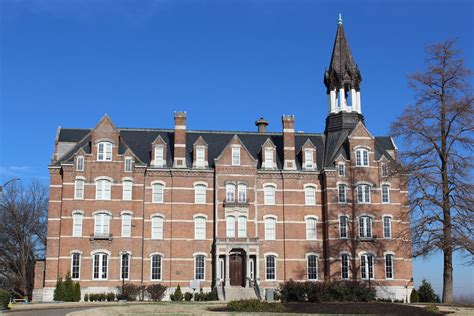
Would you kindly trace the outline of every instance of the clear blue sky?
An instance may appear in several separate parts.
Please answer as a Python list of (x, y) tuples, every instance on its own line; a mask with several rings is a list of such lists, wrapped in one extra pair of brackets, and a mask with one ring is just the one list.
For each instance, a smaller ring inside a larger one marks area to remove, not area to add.
[[(296, 114), (296, 129), (308, 132), (322, 132), (327, 111), (327, 98), (322, 80), (324, 69), (328, 66), (337, 25), (337, 14), (342, 13), (347, 37), (363, 78), (361, 89), (362, 110), (369, 128), (375, 135), (387, 135), (389, 124), (414, 97), (407, 87), (406, 74), (422, 68), (425, 44), (457, 37), (468, 66), (473, 69), (473, 1), (307, 1), (285, 0), (223, 1), (215, 0), (175, 1), (165, 0), (119, 1), (1, 0), (0, 5), (1, 18), (0, 113), (0, 183), (17, 176), (25, 180), (36, 178), (48, 183), (47, 167), (52, 153), (57, 126), (91, 128), (107, 112), (118, 127), (173, 127), (173, 111), (184, 110), (188, 112), (188, 129), (255, 130), (254, 121), (263, 115), (270, 123), (269, 130), (281, 131), (281, 114)], [(442, 257), (436, 254), (427, 260), (414, 260), (416, 284), (424, 277), (431, 281), (437, 292), (441, 293)], [(474, 294), (473, 270), (455, 260), (455, 294)]]

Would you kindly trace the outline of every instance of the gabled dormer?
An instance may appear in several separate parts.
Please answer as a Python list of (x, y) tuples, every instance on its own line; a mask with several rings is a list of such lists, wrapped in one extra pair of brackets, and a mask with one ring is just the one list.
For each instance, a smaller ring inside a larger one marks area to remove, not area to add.
[(85, 164), (86, 158), (85, 160), (86, 153), (82, 147), (81, 146), (74, 156), (74, 160), (75, 170), (77, 172), (84, 172), (85, 168)]
[(261, 162), (262, 160), (261, 168), (264, 169), (268, 169), (272, 170), (277, 168), (276, 159), (276, 147), (269, 137), (264, 143), (262, 146), (261, 153)]
[(193, 160), (193, 168), (208, 168), (208, 145), (204, 140), (202, 136), (200, 136), (193, 145), (193, 154), (192, 152)]
[(134, 167), (137, 160), (136, 156), (135, 155), (130, 148), (127, 147), (127, 148), (123, 154), (123, 171), (126, 173), (131, 173), (134, 171)]
[(338, 155), (334, 162), (335, 170), (336, 168), (336, 173), (337, 177), (346, 177), (347, 175), (348, 169), (346, 168), (350, 165), (348, 160), (346, 159), (345, 158), (342, 153)]
[(316, 156), (316, 148), (309, 138), (304, 144), (302, 147), (301, 152), (302, 169), (310, 171), (315, 170), (317, 169)]
[(151, 166), (153, 167), (162, 168), (167, 166), (167, 144), (159, 134), (154, 141), (152, 143), (152, 149)]
[(215, 160), (216, 165), (237, 167), (238, 166), (252, 166), (256, 167), (257, 161), (248, 150), (237, 135), (234, 135), (223, 150)]
[(92, 155), (96, 161), (107, 162), (113, 161), (116, 157), (118, 153), (119, 143), (119, 132), (107, 114), (99, 121), (99, 122), (95, 128), (91, 132), (91, 149)]

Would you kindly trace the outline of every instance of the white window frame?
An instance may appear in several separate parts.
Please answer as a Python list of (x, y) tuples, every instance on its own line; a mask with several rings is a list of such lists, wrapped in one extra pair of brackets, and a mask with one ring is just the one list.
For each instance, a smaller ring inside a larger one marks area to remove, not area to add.
[[(150, 257), (150, 280), (153, 281), (162, 281), (163, 275), (163, 256), (160, 254), (151, 254)], [(154, 278), (154, 275), (153, 270), (155, 269), (157, 270), (157, 274), (159, 274), (159, 278)], [(156, 263), (159, 265), (156, 267), (154, 267), (154, 263)], [(158, 258), (159, 259), (158, 261), (154, 261), (154, 258)]]
[[(194, 279), (196, 280), (205, 281), (206, 277), (206, 256), (203, 254), (198, 254), (194, 255)], [(199, 268), (201, 270), (202, 268), (202, 278), (198, 278), (198, 273), (197, 269)], [(198, 257), (200, 260), (202, 257), (202, 262), (203, 266), (202, 267), (198, 267)]]
[(205, 148), (196, 148), (196, 167), (205, 167)]
[(132, 214), (128, 213), (123, 213), (121, 216), (121, 237), (131, 237), (132, 223)]
[(343, 204), (347, 203), (347, 185), (345, 184), (338, 184), (338, 203)]
[(230, 203), (234, 203), (235, 201), (235, 191), (236, 187), (235, 184), (229, 183), (228, 183), (225, 185), (226, 189), (226, 202)]
[(195, 199), (194, 203), (197, 204), (206, 204), (207, 192), (207, 186), (204, 184), (199, 183), (194, 185), (194, 201)]
[(305, 149), (304, 151), (304, 155), (305, 163), (304, 161), (305, 167), (305, 169), (314, 169), (314, 162), (313, 155), (314, 157), (313, 150), (311, 149)]
[(194, 239), (197, 240), (205, 240), (206, 238), (206, 217), (202, 216), (203, 215), (199, 215), (194, 217)]
[(364, 148), (358, 148), (360, 149), (356, 149), (355, 153), (356, 157), (356, 166), (359, 167), (368, 167), (369, 165), (369, 153), (368, 149)]
[[(99, 252), (92, 255), (92, 279), (95, 280), (107, 280), (108, 278), (109, 258), (109, 254), (101, 252)], [(95, 275), (96, 264), (95, 260), (97, 255), (98, 259), (98, 264), (97, 268), (98, 272), (98, 276), (96, 278)], [(104, 255), (105, 257), (105, 268), (104, 265)], [(105, 277), (104, 275), (105, 272)]]
[(112, 181), (108, 179), (98, 179), (95, 181), (96, 189), (96, 200), (110, 200), (111, 198), (112, 185)]
[(382, 217), (383, 233), (383, 237), (386, 239), (391, 239), (392, 237), (392, 217), (390, 216), (384, 216)]
[(373, 238), (373, 226), (372, 228), (373, 223), (373, 219), (371, 216), (365, 215), (359, 217), (359, 237), (362, 238)]
[(237, 217), (238, 229), (238, 238), (246, 238), (247, 236), (247, 217), (245, 216), (239, 216)]
[(247, 186), (248, 185), (241, 183), (237, 185), (237, 199), (238, 203), (246, 203), (247, 201)]
[[(120, 262), (120, 269), (119, 273), (120, 277), (120, 280), (129, 280), (130, 278), (130, 272), (131, 254), (128, 252), (123, 252), (125, 253), (121, 253), (119, 258)], [(128, 277), (124, 278), (123, 272), (123, 262), (125, 254), (127, 257), (126, 276)]]
[[(74, 280), (80, 280), (81, 268), (81, 262), (82, 256), (80, 252), (76, 251), (71, 253), (71, 279)], [(75, 257), (77, 254), (77, 276), (75, 276)]]
[(164, 231), (164, 217), (160, 215), (152, 215), (151, 218), (151, 239), (156, 240), (161, 240), (163, 239)]
[[(273, 281), (277, 279), (277, 256), (273, 254), (269, 254), (265, 256), (265, 280), (269, 281)], [(269, 263), (268, 260), (269, 258), (273, 258), (273, 267), (269, 267)], [(273, 271), (270, 271), (270, 274), (273, 274), (273, 277), (269, 277), (269, 269), (273, 269)]]
[(226, 237), (229, 238), (235, 238), (235, 216), (229, 215), (226, 218)]
[(317, 240), (317, 217), (313, 216), (308, 216), (305, 218), (306, 230), (306, 240)]
[(125, 157), (124, 162), (124, 172), (132, 172), (133, 168), (133, 158), (131, 157)]
[(266, 240), (276, 240), (276, 227), (277, 219), (274, 217), (265, 217), (264, 219), (265, 239)]
[[(385, 278), (388, 279), (393, 280), (394, 278), (394, 257), (395, 257), (393, 253), (388, 253), (384, 255), (385, 267)], [(389, 259), (390, 257), (390, 261)]]
[(381, 187), (381, 200), (382, 204), (390, 204), (390, 185), (387, 184), (383, 184)]
[(340, 162), (338, 164), (338, 176), (344, 176), (346, 175), (345, 164), (346, 163)]
[(348, 280), (350, 277), (350, 255), (346, 253), (342, 253), (341, 256), (341, 279), (346, 280)]
[(361, 279), (366, 280), (370, 279), (374, 281), (375, 274), (374, 276), (375, 271), (374, 270), (375, 256), (372, 254), (362, 254), (360, 258), (361, 268), (360, 266), (361, 274)]
[(75, 182), (74, 195), (74, 199), (84, 199), (85, 180), (83, 179), (76, 179)]
[(124, 180), (122, 183), (122, 200), (127, 201), (131, 201), (133, 198), (133, 181), (129, 180)]
[(154, 151), (154, 165), (160, 167), (162, 167), (166, 165), (166, 160), (164, 154), (165, 153), (164, 146), (162, 145), (156, 145)]
[(97, 145), (97, 161), (112, 161), (112, 151), (113, 145), (111, 142), (105, 141), (103, 142), (99, 142)]
[[(319, 275), (318, 270), (319, 266), (318, 262), (319, 258), (317, 254), (311, 253), (310, 253), (306, 255), (306, 261), (307, 275), (307, 279), (310, 281), (315, 281), (319, 279)], [(316, 266), (314, 267), (310, 267), (310, 259), (311, 257), (315, 257), (315, 261), (314, 262)], [(310, 268), (315, 269), (316, 271), (316, 277), (311, 277)]]
[(264, 166), (266, 169), (270, 169), (274, 168), (274, 152), (273, 148), (265, 148), (264, 153)]
[(232, 166), (239, 166), (241, 163), (241, 155), (240, 157), (241, 152), (241, 148), (239, 147), (232, 147)]
[(263, 189), (264, 193), (264, 205), (275, 205), (276, 199), (275, 194), (276, 196), (276, 187), (272, 185), (264, 185)]
[(370, 204), (371, 202), (371, 185), (367, 184), (361, 184), (357, 185), (357, 200), (358, 204)]
[[(349, 238), (349, 217), (346, 215), (341, 215), (339, 218), (339, 234), (341, 239), (345, 239)], [(343, 225), (343, 223), (345, 220), (345, 225)], [(345, 232), (345, 234), (342, 233)]]
[(304, 188), (305, 198), (305, 205), (316, 205), (316, 187), (312, 186), (307, 186)]
[(165, 185), (162, 183), (152, 183), (152, 203), (162, 204), (164, 203)]
[(84, 171), (84, 156), (77, 156), (76, 159), (76, 171), (82, 171), (80, 172)]
[(84, 214), (81, 212), (76, 212), (78, 211), (74, 212), (73, 212), (72, 216), (73, 224), (72, 237), (82, 237), (83, 227), (83, 222)]
[(94, 215), (94, 236), (101, 237), (109, 237), (110, 235), (110, 225), (111, 215), (107, 212), (99, 212), (95, 214)]

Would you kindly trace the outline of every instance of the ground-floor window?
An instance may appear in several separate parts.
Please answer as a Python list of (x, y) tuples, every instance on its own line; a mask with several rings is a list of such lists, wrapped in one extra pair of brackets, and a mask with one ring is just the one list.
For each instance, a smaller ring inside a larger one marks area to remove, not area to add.
[(341, 278), (344, 279), (349, 279), (349, 255), (345, 254), (342, 254), (341, 257)]
[(127, 253), (123, 253), (121, 256), (121, 279), (127, 280), (129, 279), (130, 255)]
[(373, 256), (369, 254), (366, 254), (361, 256), (361, 278), (364, 279), (374, 279), (374, 272), (373, 268), (374, 260), (374, 256)]
[(205, 278), (205, 256), (203, 255), (199, 255), (195, 256), (195, 279), (200, 280), (204, 280)]
[(276, 257), (272, 255), (270, 255), (266, 257), (266, 279), (269, 280), (275, 280), (276, 278)]
[(385, 257), (386, 279), (393, 279), (393, 257), (395, 257), (391, 254), (387, 254)]
[(71, 259), (71, 278), (75, 280), (76, 280), (80, 279), (80, 253), (73, 253)]
[(151, 279), (154, 280), (161, 280), (162, 276), (162, 256), (158, 255), (152, 255), (151, 258)]
[(93, 256), (93, 279), (98, 280), (102, 280), (107, 279), (108, 269), (108, 255), (104, 253), (98, 253)]
[(317, 263), (318, 257), (315, 255), (311, 255), (307, 256), (307, 266), (308, 280), (317, 280), (318, 278), (318, 261)]

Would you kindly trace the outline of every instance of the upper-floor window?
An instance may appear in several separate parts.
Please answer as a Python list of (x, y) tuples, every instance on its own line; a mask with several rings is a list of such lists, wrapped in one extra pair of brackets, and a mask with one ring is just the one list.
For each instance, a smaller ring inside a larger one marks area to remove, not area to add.
[(371, 238), (372, 236), (372, 218), (369, 216), (363, 216), (359, 217), (359, 234), (361, 238)]
[(151, 280), (161, 280), (162, 278), (162, 256), (157, 254), (151, 256)]
[(132, 196), (133, 182), (129, 180), (124, 180), (122, 184), (123, 188), (123, 200), (128, 200), (126, 201), (132, 200)]
[(357, 197), (358, 203), (370, 203), (371, 201), (371, 190), (370, 185), (366, 184), (362, 184), (357, 186)]
[(202, 216), (196, 216), (194, 220), (195, 229), (194, 238), (197, 240), (204, 240), (206, 237), (206, 218)]
[(233, 216), (227, 216), (226, 221), (226, 237), (230, 238), (234, 238), (235, 236), (235, 217)]
[(80, 268), (81, 254), (77, 252), (71, 254), (71, 278), (74, 280), (79, 280), (80, 278)]
[(163, 203), (164, 201), (164, 185), (160, 183), (156, 183), (152, 185), (152, 202), (155, 203)]
[(266, 262), (265, 260), (266, 266), (266, 280), (275, 280), (276, 278), (276, 256), (272, 255), (268, 255), (267, 257), (266, 255)]
[(340, 238), (348, 238), (348, 216), (344, 215), (342, 216), (340, 216), (339, 221), (340, 234)]
[(110, 224), (110, 218), (111, 216), (109, 214), (104, 212), (105, 213), (98, 213), (94, 215), (94, 236), (99, 237), (103, 236), (107, 237), (109, 236)]
[(247, 218), (244, 216), (239, 216), (238, 219), (238, 236), (239, 238), (243, 238), (247, 237)]
[(305, 194), (305, 204), (308, 205), (315, 205), (316, 203), (316, 188), (311, 186), (307, 186), (304, 190)]
[(317, 255), (308, 255), (307, 258), (307, 274), (308, 280), (317, 280), (318, 278), (318, 259)]
[(77, 156), (76, 161), (76, 171), (83, 171), (84, 169), (84, 157), (82, 156)]
[(153, 216), (151, 219), (151, 239), (163, 239), (163, 227), (164, 221), (163, 217), (159, 216)]
[(266, 185), (265, 187), (264, 185), (264, 205), (275, 205), (275, 187), (270, 185)]
[(269, 149), (265, 149), (264, 154), (265, 152), (265, 168), (273, 168), (273, 164), (274, 160), (273, 155), (273, 149), (271, 148), (267, 148)]
[(97, 160), (100, 161), (111, 161), (112, 159), (112, 143), (108, 142), (100, 142), (99, 144), (98, 142)]
[(240, 165), (240, 147), (232, 147), (232, 165), (236, 166)]
[(154, 164), (157, 166), (163, 166), (165, 165), (164, 148), (163, 146), (156, 146), (155, 149), (155, 160)]
[(342, 254), (341, 257), (341, 278), (345, 280), (348, 279), (349, 279), (349, 255), (347, 254)]
[(306, 149), (304, 152), (305, 164), (305, 168), (308, 169), (313, 169), (314, 167), (313, 150), (309, 149)]
[(121, 232), (122, 237), (131, 237), (132, 218), (132, 215), (130, 214), (122, 214), (121, 219), (122, 219), (122, 223)]
[(346, 203), (346, 185), (344, 184), (339, 184), (338, 187), (338, 202), (341, 203)]
[(195, 258), (195, 273), (194, 278), (197, 280), (204, 280), (205, 278), (205, 260), (207, 258), (203, 255), (196, 255)]
[(392, 236), (392, 218), (389, 216), (384, 216), (383, 219), (383, 226), (384, 238), (391, 238)]
[(205, 204), (206, 202), (206, 193), (207, 187), (203, 184), (196, 184), (194, 188), (195, 190), (195, 204)]
[(246, 203), (247, 201), (247, 185), (243, 184), (238, 184), (238, 202), (241, 203)]
[(132, 172), (133, 161), (132, 157), (125, 157), (124, 164), (124, 171), (127, 172)]
[(374, 256), (370, 254), (365, 254), (361, 256), (361, 269), (360, 267), (361, 273), (361, 278), (364, 279), (374, 279)]
[(388, 165), (384, 163), (382, 165), (382, 176), (388, 176), (389, 172), (388, 167)]
[(369, 166), (369, 161), (368, 156), (369, 154), (367, 149), (357, 149), (355, 153), (356, 153), (356, 166)]
[(78, 212), (76, 212), (72, 214), (73, 219), (73, 228), (72, 237), (82, 237), (83, 218), (83, 214)]
[(382, 203), (390, 203), (390, 186), (388, 185), (382, 185), (381, 190), (382, 199)]
[(392, 279), (394, 278), (393, 274), (394, 268), (393, 263), (394, 265), (393, 258), (393, 254), (386, 254), (385, 259), (385, 275), (387, 279)]
[(226, 183), (226, 202), (234, 202), (235, 200), (235, 185), (233, 184), (228, 183), (227, 185)]
[(343, 163), (338, 163), (337, 167), (338, 171), (338, 175), (341, 176), (345, 176), (345, 164)]
[(205, 165), (205, 149), (203, 148), (196, 148), (196, 167), (204, 167)]
[(77, 199), (83, 199), (84, 197), (84, 180), (80, 179), (76, 179), (75, 181), (75, 185), (74, 198)]
[(309, 240), (316, 240), (317, 238), (317, 222), (316, 218), (312, 217), (306, 219), (306, 239)]
[(127, 280), (129, 279), (130, 269), (130, 254), (125, 252), (121, 254), (120, 259), (120, 280)]
[(111, 198), (111, 186), (112, 182), (110, 180), (106, 179), (101, 179), (96, 181), (96, 200), (110, 200)]
[(276, 219), (274, 218), (265, 218), (264, 222), (265, 234), (265, 239), (268, 240), (275, 240), (276, 238)]
[(93, 279), (96, 280), (105, 280), (107, 279), (108, 271), (108, 255), (105, 253), (96, 253), (93, 257)]

